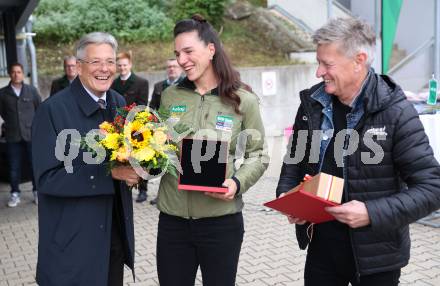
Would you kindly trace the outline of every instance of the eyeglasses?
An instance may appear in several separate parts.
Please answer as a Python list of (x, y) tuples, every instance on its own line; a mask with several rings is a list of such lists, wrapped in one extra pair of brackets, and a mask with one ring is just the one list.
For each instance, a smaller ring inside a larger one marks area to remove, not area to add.
[(82, 59), (78, 59), (78, 61), (85, 63), (90, 64), (92, 67), (97, 68), (101, 67), (105, 65), (107, 67), (112, 67), (116, 65), (116, 60), (114, 59), (108, 59), (104, 61), (99, 60), (95, 60), (89, 61)]

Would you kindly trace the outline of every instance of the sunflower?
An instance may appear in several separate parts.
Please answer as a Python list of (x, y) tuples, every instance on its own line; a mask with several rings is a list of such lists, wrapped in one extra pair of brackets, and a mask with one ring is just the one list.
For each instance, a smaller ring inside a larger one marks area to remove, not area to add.
[(127, 138), (131, 145), (133, 149), (145, 148), (148, 144), (149, 139), (153, 136), (151, 136), (151, 131), (147, 128), (140, 122), (136, 120), (132, 122), (130, 122), (124, 126), (124, 137)]
[(108, 133), (102, 141), (100, 141), (100, 144), (104, 146), (107, 149), (113, 150), (117, 150), (118, 149), (120, 145), (120, 141), (121, 137), (120, 134), (116, 133)]
[(114, 130), (114, 126), (110, 123), (106, 121), (105, 121), (99, 125), (100, 130), (105, 132), (104, 133), (104, 134), (107, 133), (112, 133), (116, 130)]

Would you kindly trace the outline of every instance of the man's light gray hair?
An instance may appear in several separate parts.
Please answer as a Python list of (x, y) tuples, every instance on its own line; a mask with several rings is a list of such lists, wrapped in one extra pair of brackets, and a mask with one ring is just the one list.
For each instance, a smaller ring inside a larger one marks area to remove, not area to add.
[(116, 40), (111, 34), (102, 32), (93, 32), (83, 36), (78, 42), (76, 48), (76, 58), (79, 59), (84, 59), (85, 55), (85, 49), (88, 45), (95, 44), (107, 44), (111, 46), (114, 51), (116, 57), (116, 52), (118, 48), (118, 44)]
[(76, 57), (72, 55), (68, 55), (64, 57), (63, 62), (65, 63), (70, 60), (75, 60), (76, 62)]
[(313, 41), (316, 45), (334, 43), (340, 44), (340, 50), (345, 56), (352, 57), (361, 52), (365, 52), (367, 55), (366, 65), (370, 67), (374, 59), (375, 49), (375, 34), (370, 25), (360, 19), (352, 18), (335, 18), (337, 19), (332, 19), (322, 27), (315, 31), (312, 37)]

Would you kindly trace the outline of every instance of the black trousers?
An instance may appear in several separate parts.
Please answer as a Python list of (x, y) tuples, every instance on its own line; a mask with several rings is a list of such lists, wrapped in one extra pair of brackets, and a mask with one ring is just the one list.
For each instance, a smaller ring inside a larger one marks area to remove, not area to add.
[(235, 281), (239, 258), (244, 232), (243, 217), (241, 213), (212, 218), (190, 219), (186, 219), (168, 215), (164, 213), (160, 213), (159, 218), (157, 241), (157, 267), (160, 286), (194, 286), (196, 274), (199, 264), (201, 271), (204, 286), (231, 286), (235, 285)]
[(148, 191), (148, 180), (140, 180), (139, 185), (138, 183), (138, 188), (139, 192), (144, 191), (146, 191), (144, 192)]
[(330, 286), (346, 286), (350, 283), (354, 286), (398, 286), (401, 273), (400, 269), (392, 271), (384, 272), (370, 275), (360, 276), (359, 282), (356, 276), (356, 268), (350, 241), (330, 241), (323, 238), (313, 237), (312, 241), (308, 249), (306, 261), (304, 279), (305, 277), (305, 286), (319, 286), (323, 285)]
[(123, 284), (125, 255), (127, 251), (126, 249), (127, 247), (125, 241), (123, 238), (123, 231), (124, 225), (120, 217), (122, 212), (122, 208), (120, 198), (119, 190), (117, 190), (115, 195), (112, 216), (111, 242), (110, 253), (110, 259), (108, 277), (108, 286), (122, 286)]

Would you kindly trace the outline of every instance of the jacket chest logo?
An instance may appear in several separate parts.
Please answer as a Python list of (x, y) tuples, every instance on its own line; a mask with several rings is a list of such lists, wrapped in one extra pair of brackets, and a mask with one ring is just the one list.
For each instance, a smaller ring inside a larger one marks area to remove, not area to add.
[(176, 105), (170, 107), (170, 118), (172, 122), (176, 123), (181, 120), (180, 119), (183, 114), (187, 112), (187, 106), (185, 105)]
[(215, 128), (218, 130), (226, 131), (231, 132), (233, 127), (233, 119), (231, 116), (223, 115), (217, 115), (216, 120), (216, 124)]
[(387, 137), (386, 126), (382, 126), (384, 127), (375, 128), (371, 128), (366, 131), (366, 134), (371, 134), (373, 136), (380, 136)]

